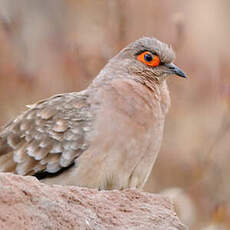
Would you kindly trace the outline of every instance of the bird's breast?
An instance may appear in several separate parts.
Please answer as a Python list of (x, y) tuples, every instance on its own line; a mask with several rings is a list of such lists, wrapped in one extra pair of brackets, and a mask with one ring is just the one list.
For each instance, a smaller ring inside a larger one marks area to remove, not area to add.
[[(93, 104), (97, 104), (96, 115), (93, 131), (91, 134), (91, 146), (87, 151), (89, 162), (93, 162), (92, 168), (98, 167), (94, 175), (98, 175), (99, 180), (103, 188), (114, 188), (137, 187), (141, 187), (149, 174), (158, 152), (161, 141), (163, 130), (165, 113), (162, 110), (160, 96), (149, 91), (144, 87), (135, 82), (129, 81), (116, 81), (99, 90), (93, 99), (101, 102), (93, 102)], [(135, 179), (130, 179), (135, 173)], [(88, 165), (88, 160), (84, 160)], [(141, 164), (141, 169), (137, 166)]]

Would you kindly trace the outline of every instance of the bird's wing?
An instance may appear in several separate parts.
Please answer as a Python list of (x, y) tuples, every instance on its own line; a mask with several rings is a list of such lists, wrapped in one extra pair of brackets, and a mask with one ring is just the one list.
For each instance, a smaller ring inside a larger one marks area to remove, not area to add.
[(13, 172), (22, 175), (33, 175), (42, 172), (53, 173), (57, 173), (73, 164), (75, 159), (84, 151), (89, 147), (86, 138), (86, 133), (90, 131), (93, 118), (93, 116), (89, 110), (90, 106), (87, 101), (87, 95), (76, 93), (69, 93), (55, 96), (46, 100), (41, 101), (29, 107), (30, 109), (20, 115), (6, 126), (0, 133), (0, 172)]

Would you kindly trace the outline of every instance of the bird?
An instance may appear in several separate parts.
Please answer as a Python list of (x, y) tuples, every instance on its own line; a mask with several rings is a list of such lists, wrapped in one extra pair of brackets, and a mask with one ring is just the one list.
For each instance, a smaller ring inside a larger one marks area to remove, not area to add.
[(30, 105), (28, 109), (3, 127), (0, 132), (0, 172), (9, 172), (24, 176), (34, 176), (42, 182), (49, 184), (71, 185), (106, 190), (131, 188), (142, 189), (150, 174), (161, 146), (165, 117), (170, 106), (170, 98), (166, 80), (171, 75), (187, 78), (185, 73), (173, 63), (175, 59), (175, 54), (171, 46), (153, 37), (142, 37), (126, 46), (116, 55), (110, 59), (104, 67), (84, 91), (59, 94)]

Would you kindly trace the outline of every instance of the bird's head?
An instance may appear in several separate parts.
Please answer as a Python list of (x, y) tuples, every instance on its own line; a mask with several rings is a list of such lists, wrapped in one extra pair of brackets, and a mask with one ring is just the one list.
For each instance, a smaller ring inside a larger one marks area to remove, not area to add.
[(173, 63), (175, 56), (174, 52), (172, 48), (166, 44), (154, 38), (144, 37), (137, 40), (130, 44), (122, 50), (112, 59), (110, 64), (115, 64), (117, 69), (119, 68), (123, 71), (127, 71), (131, 75), (143, 78), (148, 78), (146, 79), (151, 80), (161, 81), (170, 75), (176, 75), (182, 77), (186, 77), (185, 73)]

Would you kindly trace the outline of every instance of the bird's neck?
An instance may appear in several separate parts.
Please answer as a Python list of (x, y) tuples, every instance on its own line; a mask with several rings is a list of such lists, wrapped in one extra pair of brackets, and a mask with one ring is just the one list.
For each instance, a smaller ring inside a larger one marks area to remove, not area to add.
[[(128, 73), (120, 72), (119, 71), (110, 75), (108, 75), (109, 72), (102, 70), (99, 74), (94, 80), (89, 87), (89, 88), (98, 90), (99, 88), (103, 88), (107, 86), (112, 86), (114, 81), (118, 82), (125, 82), (138, 88), (138, 85), (143, 96), (145, 96), (149, 95), (151, 99), (151, 95), (157, 100), (161, 103), (162, 111), (167, 112), (170, 105), (170, 98), (168, 88), (165, 79), (163, 80), (156, 79), (143, 77), (132, 75)], [(141, 91), (141, 88), (146, 89), (145, 91)], [(148, 95), (143, 95), (143, 92), (146, 92), (144, 93)]]
[(148, 79), (149, 78), (137, 78), (136, 81), (137, 81), (144, 87), (153, 94), (155, 99), (159, 101), (161, 104), (162, 111), (165, 113), (167, 113), (171, 103), (169, 92), (166, 80), (161, 78), (161, 80), (152, 78)]

